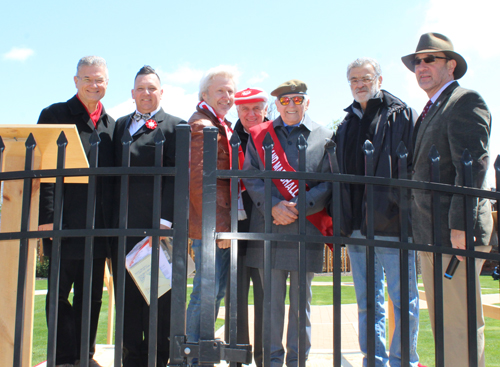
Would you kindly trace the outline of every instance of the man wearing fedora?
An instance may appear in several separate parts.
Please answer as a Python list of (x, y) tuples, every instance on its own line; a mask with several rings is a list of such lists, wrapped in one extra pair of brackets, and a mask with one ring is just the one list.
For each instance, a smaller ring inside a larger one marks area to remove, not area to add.
[[(427, 94), (430, 99), (416, 123), (414, 134), (414, 144), (413, 179), (420, 181), (431, 181), (428, 153), (434, 144), (440, 154), (440, 181), (447, 184), (464, 186), (464, 171), (461, 160), (464, 150), (468, 149), (472, 157), (473, 187), (486, 189), (485, 175), (488, 165), (489, 155), (488, 151), (491, 123), (491, 115), (482, 97), (474, 91), (461, 88), (456, 80), (460, 79), (466, 72), (467, 66), (465, 59), (454, 51), (452, 43), (446, 36), (436, 33), (426, 33), (420, 37), (415, 53), (402, 57), (403, 63), (415, 74), (418, 84)], [(439, 231), (442, 245), (459, 249), (466, 249), (465, 220), (465, 205), (463, 196), (441, 193), (441, 211), (440, 228), (432, 228), (432, 207), (431, 192), (422, 190), (412, 190), (412, 203), (413, 233), (415, 242), (421, 244), (434, 244), (433, 231)], [(445, 366), (458, 366), (467, 365), (468, 357), (468, 344), (466, 286), (466, 265), (460, 264), (451, 280), (446, 280), (443, 289), (444, 323), (444, 346)], [(491, 208), (488, 200), (482, 198), (476, 200), (473, 207), (474, 219), (474, 243), (476, 251), (490, 252), (489, 244), (492, 228)], [(434, 311), (433, 252), (421, 252), (422, 266), (422, 274), (432, 327), (435, 328)], [(480, 291), (479, 276), (484, 260), (479, 258), (475, 262), (478, 356), (478, 366), (484, 366), (484, 321)], [(442, 258), (443, 272), (450, 261), (451, 255), (443, 254)]]
[[(280, 116), (273, 121), (263, 122), (249, 129), (251, 137), (248, 143), (243, 170), (261, 171), (265, 169), (263, 143), (265, 137), (268, 133), (274, 141), (272, 167), (273, 171), (283, 171), (294, 172), (299, 169), (299, 157), (297, 143), (300, 137), (304, 137), (306, 144), (306, 172), (326, 172), (329, 166), (325, 164), (324, 153), (325, 137), (331, 136), (331, 131), (312, 121), (306, 113), (310, 102), (306, 92), (308, 87), (303, 81), (293, 79), (281, 84), (270, 95), (277, 97), (275, 103)], [(271, 367), (280, 367), (286, 362), (287, 367), (296, 367), (298, 363), (298, 335), (299, 317), (299, 249), (297, 241), (273, 241), (271, 261), (271, 307), (272, 319), (270, 325), (264, 325), (264, 334), (271, 333)], [(297, 206), (298, 192), (298, 181), (281, 179), (274, 180), (271, 188), (272, 202), (272, 233), (287, 235), (299, 234), (299, 211)], [(326, 182), (308, 181), (308, 191), (301, 194), (306, 196), (306, 234), (320, 236), (331, 224), (331, 218), (325, 213), (325, 204), (330, 194), (329, 186)], [(306, 250), (306, 339), (305, 354), (307, 358), (311, 345), (310, 303), (312, 295), (311, 286), (314, 272), (322, 272), (324, 243), (306, 242), (305, 246)], [(250, 221), (250, 232), (264, 233), (266, 205), (264, 182), (261, 178), (248, 178), (243, 181), (253, 203)], [(249, 240), (247, 246), (247, 266), (259, 268), (263, 282), (270, 281), (264, 278), (264, 245), (262, 240)], [(290, 277), (289, 297), (290, 304), (288, 323), (286, 355), (282, 344), (285, 314), (285, 301), (288, 277)], [(264, 283), (264, 290), (270, 284)]]

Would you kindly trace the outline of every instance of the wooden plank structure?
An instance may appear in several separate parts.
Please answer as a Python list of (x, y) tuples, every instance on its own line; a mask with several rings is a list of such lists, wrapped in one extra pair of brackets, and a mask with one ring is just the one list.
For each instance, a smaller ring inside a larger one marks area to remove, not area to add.
[[(0, 127), (0, 134), (5, 145), (2, 172), (24, 171), (26, 150), (25, 143), (27, 138), (32, 132), (37, 144), (35, 151), (34, 169), (56, 169), (57, 147), (56, 141), (60, 133), (64, 131), (68, 140), (66, 168), (84, 168), (88, 167), (87, 159), (80, 140), (77, 129), (74, 125), (5, 125)], [(0, 241), (0, 286), (2, 293), (0, 300), (0, 360), (0, 366), (13, 366), (14, 343), (17, 287), (18, 282), (19, 240)], [(35, 275), (36, 261), (36, 238), (29, 241), (25, 299), (24, 332), (23, 342), (22, 367), (31, 367)], [(23, 180), (11, 180), (3, 182), (3, 196), (0, 232), (19, 232), (21, 227), (21, 217), (23, 186)], [(38, 226), (38, 214), (40, 179), (34, 179), (32, 185), (30, 223), (29, 230), (37, 231)], [(88, 182), (88, 177), (72, 177), (65, 182), (77, 182), (84, 183)], [(42, 182), (55, 182), (55, 179), (47, 180), (43, 179)]]

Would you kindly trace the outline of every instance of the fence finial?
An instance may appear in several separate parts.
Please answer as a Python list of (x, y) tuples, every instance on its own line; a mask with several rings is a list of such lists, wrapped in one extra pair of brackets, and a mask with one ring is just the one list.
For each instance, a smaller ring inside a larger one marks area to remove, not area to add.
[(367, 139), (364, 144), (363, 147), (363, 149), (366, 155), (375, 153), (374, 152), (374, 147), (371, 141)]
[(125, 128), (121, 141), (123, 146), (124, 145), (131, 144), (132, 140), (133, 141), (132, 137), (128, 128)]
[(408, 156), (408, 151), (406, 145), (402, 142), (404, 141), (400, 141), (400, 142), (398, 145), (396, 152), (398, 156), (399, 159), (402, 159)]
[(233, 147), (237, 147), (241, 145), (241, 141), (237, 133), (233, 133), (230, 139), (230, 145)]
[(161, 144), (165, 142), (165, 137), (162, 130), (158, 128), (155, 133), (154, 138), (155, 145)]
[(428, 157), (432, 162), (441, 160), (440, 159), (440, 156), (438, 151), (435, 145), (433, 144), (429, 152)]
[(302, 150), (307, 148), (308, 145), (306, 140), (302, 133), (300, 134), (298, 138), (296, 146), (298, 150)]
[(472, 157), (468, 149), (466, 148), (463, 153), (461, 158), (462, 162), (465, 166), (472, 166), (473, 160), (472, 162)]
[(98, 144), (100, 144), (101, 140), (98, 133), (97, 134), (97, 130), (94, 130), (92, 134), (91, 133), (90, 141), (90, 145), (92, 146)]
[(59, 147), (64, 146), (66, 146), (68, 143), (68, 141), (64, 132), (65, 131), (61, 131), (61, 132), (57, 140), (57, 144)]
[(272, 138), (271, 137), (270, 133), (268, 132), (265, 137), (263, 141), (263, 145), (264, 149), (270, 149), (274, 147), (274, 142)]
[(25, 147), (28, 149), (36, 147), (36, 142), (32, 133), (30, 133), (25, 143)]

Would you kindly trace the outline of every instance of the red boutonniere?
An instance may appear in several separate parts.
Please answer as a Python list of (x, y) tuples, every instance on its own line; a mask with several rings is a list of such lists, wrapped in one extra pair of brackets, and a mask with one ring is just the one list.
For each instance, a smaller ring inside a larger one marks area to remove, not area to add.
[(145, 124), (147, 128), (152, 130), (156, 129), (157, 125), (157, 123), (154, 119), (150, 119), (148, 120), (147, 120)]

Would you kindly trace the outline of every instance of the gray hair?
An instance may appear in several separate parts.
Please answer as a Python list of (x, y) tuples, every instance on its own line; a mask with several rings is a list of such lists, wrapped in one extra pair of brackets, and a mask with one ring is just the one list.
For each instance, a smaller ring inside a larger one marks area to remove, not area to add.
[(200, 102), (203, 101), (202, 93), (207, 93), (209, 87), (212, 83), (213, 79), (217, 77), (217, 76), (221, 76), (229, 79), (233, 81), (234, 85), (235, 92), (236, 94), (236, 87), (238, 75), (239, 74), (236, 67), (232, 66), (224, 65), (219, 65), (219, 66), (209, 69), (200, 81), (200, 84), (198, 97)]
[(85, 56), (80, 59), (77, 65), (77, 75), (78, 77), (78, 72), (82, 66), (89, 66), (104, 67), (106, 72), (106, 76), (108, 75), (108, 71), (106, 62), (104, 58), (97, 56)]
[(347, 68), (347, 79), (349, 79), (349, 76), (351, 69), (358, 67), (362, 67), (367, 64), (371, 65), (374, 68), (375, 72), (375, 77), (381, 76), (382, 72), (381, 68), (379, 64), (375, 59), (367, 57), (361, 57), (350, 63)]

